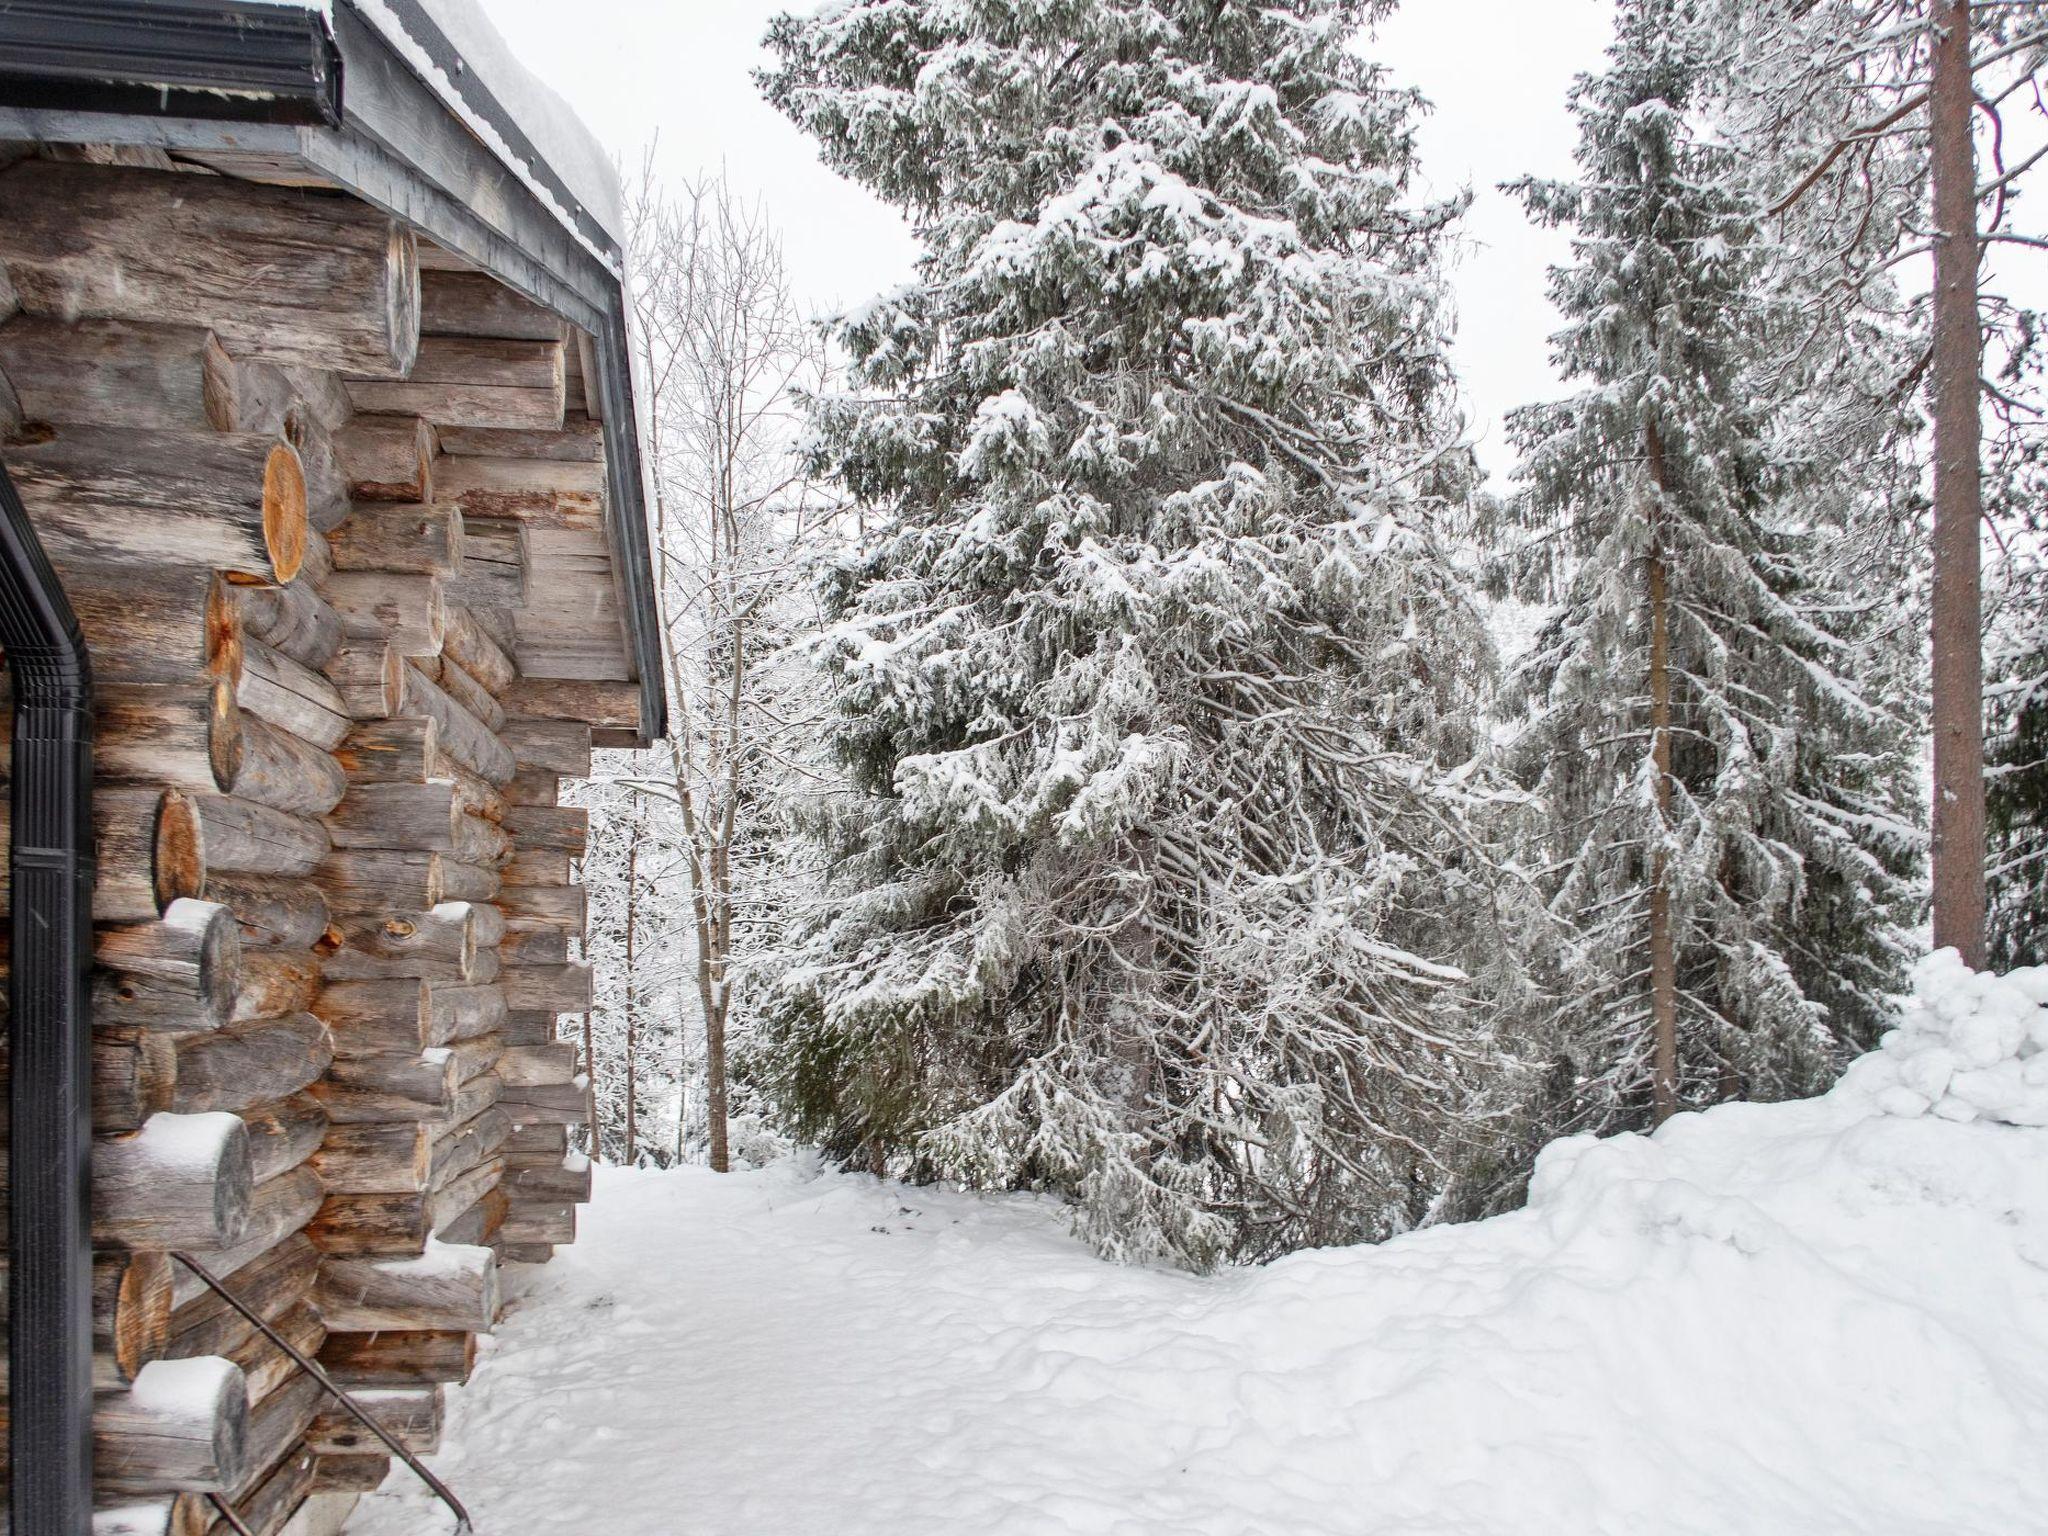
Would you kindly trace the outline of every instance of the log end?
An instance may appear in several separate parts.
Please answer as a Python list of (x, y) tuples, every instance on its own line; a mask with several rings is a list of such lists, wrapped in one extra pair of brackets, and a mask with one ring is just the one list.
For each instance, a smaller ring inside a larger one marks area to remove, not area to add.
[(231, 790), (241, 774), (244, 747), (240, 714), (233, 681), (218, 675), (214, 681), (209, 711), (208, 753), (216, 784), (223, 791)]
[(200, 897), (204, 884), (203, 843), (198, 810), (190, 797), (176, 790), (166, 792), (159, 806), (154, 841), (154, 888), (160, 908), (181, 897)]
[(169, 1347), (172, 1327), (174, 1288), (170, 1258), (162, 1253), (136, 1253), (121, 1268), (112, 1312), (111, 1349), (122, 1377), (132, 1381), (145, 1364), (162, 1356)]
[(309, 537), (308, 499), (304, 470), (298, 452), (286, 441), (281, 440), (273, 446), (266, 461), (264, 479), (263, 520), (265, 541), (276, 580), (281, 584), (294, 580), (305, 562)]

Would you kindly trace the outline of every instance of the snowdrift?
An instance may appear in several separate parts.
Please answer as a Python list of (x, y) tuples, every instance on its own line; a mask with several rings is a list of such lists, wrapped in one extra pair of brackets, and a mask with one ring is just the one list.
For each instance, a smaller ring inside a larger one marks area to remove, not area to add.
[[(1682, 1116), (1653, 1137), (1566, 1140), (1545, 1151), (1526, 1210), (1481, 1224), (1425, 1230), (1373, 1249), (1321, 1250), (1216, 1279), (1105, 1266), (1063, 1235), (1058, 1209), (1031, 1199), (986, 1200), (786, 1165), (750, 1175), (606, 1173), (585, 1239), (541, 1275), (458, 1406), (441, 1468), (485, 1515), (479, 1530), (666, 1536), (1029, 1533), (1519, 1536), (2048, 1532), (2038, 1470), (2048, 1437), (2048, 1134), (2039, 1125), (2048, 1050), (2048, 971), (1974, 978), (1949, 956), (1926, 962), (1903, 1025), (1823, 1099)], [(365, 1530), (410, 1536), (440, 1527), (399, 1475), (366, 1510)]]

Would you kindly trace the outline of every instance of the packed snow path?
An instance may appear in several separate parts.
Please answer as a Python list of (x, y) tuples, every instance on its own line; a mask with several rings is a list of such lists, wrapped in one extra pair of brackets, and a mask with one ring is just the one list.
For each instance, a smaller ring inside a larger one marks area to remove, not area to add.
[[(1172, 1536), (1577, 1535), (1800, 1536), (2048, 1532), (2037, 1468), (2048, 1433), (2048, 1131), (1885, 1115), (1839, 1093), (1826, 1101), (1685, 1117), (1653, 1142), (1565, 1143), (1547, 1155), (1530, 1211), (1367, 1249), (1317, 1252), (1212, 1279), (1105, 1265), (1067, 1237), (1057, 1211), (1033, 1199), (983, 1199), (788, 1166), (742, 1174), (601, 1172), (582, 1238), (529, 1280), (468, 1388), (451, 1394), (451, 1429), (436, 1465), (478, 1514), (478, 1536)], [(450, 1526), (400, 1468), (357, 1518), (369, 1536), (424, 1536)]]

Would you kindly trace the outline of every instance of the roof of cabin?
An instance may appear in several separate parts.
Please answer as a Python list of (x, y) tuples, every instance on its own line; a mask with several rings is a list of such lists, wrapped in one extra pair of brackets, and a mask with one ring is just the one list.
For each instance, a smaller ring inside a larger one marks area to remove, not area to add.
[(624, 658), (640, 682), (640, 739), (664, 734), (666, 704), (642, 465), (627, 347), (617, 186), (602, 150), (562, 101), (517, 62), (473, 0), (0, 0), (0, 140), (144, 146), (229, 176), (345, 190), (403, 220), (425, 241), (559, 315), (580, 330), (589, 414), (602, 422), (607, 474), (607, 534), (621, 602)]

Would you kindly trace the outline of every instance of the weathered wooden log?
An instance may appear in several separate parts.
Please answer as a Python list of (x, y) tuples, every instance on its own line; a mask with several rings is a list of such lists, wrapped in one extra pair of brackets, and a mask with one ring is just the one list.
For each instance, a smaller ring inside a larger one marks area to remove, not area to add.
[[(253, 1325), (238, 1319), (241, 1324), (237, 1340), (222, 1356), (243, 1369), (252, 1401), (258, 1401), (286, 1385), (300, 1370), (295, 1361)], [(324, 1325), (309, 1301), (301, 1300), (270, 1321), (278, 1334), (308, 1357), (316, 1356), (325, 1336)]]
[(444, 1131), (433, 1141), (427, 1178), (422, 1187), (429, 1189), (445, 1189), (457, 1179), (499, 1156), (512, 1128), (511, 1117), (495, 1102), (467, 1120)]
[[(210, 345), (207, 363), (213, 377), (209, 395), (206, 423), (216, 430), (283, 432), (293, 407), (300, 403), (303, 392), (290, 371), (274, 363), (234, 357), (209, 334)], [(304, 378), (305, 370), (293, 370)]]
[(242, 968), (241, 944), (232, 912), (217, 903), (182, 898), (171, 902), (156, 921), (101, 928), (95, 935), (96, 970), (92, 979), (94, 1025), (137, 1025), (168, 1032), (216, 1030), (228, 1021), (233, 1009)]
[(419, 1258), (390, 1260), (331, 1260), (323, 1269), (318, 1291), (321, 1312), (334, 1332), (489, 1330), (495, 1321), (499, 1299), (496, 1257), (487, 1249), (447, 1245)]
[(326, 820), (330, 838), (336, 848), (381, 848), (455, 852), (461, 845), (461, 823), (467, 819), (457, 802), (454, 783), (445, 780), (414, 784), (365, 784), (352, 788)]
[(521, 767), (543, 769), (561, 777), (589, 778), (591, 770), (591, 731), (587, 721), (569, 720), (510, 720), (500, 734)]
[(320, 939), (329, 925), (329, 913), (323, 892), (312, 882), (209, 871), (203, 895), (233, 910), (244, 946), (258, 948), (304, 949)]
[(490, 1157), (464, 1172), (454, 1176), (425, 1196), (429, 1234), (438, 1241), (453, 1242), (450, 1231), (489, 1194), (497, 1189), (503, 1175), (502, 1158)]
[(448, 1330), (390, 1330), (371, 1333), (330, 1332), (319, 1361), (339, 1385), (350, 1388), (397, 1388), (438, 1383), (464, 1384), (474, 1367), (477, 1334), (465, 1329)]
[(158, 1114), (136, 1132), (95, 1142), (93, 1157), (93, 1238), (97, 1246), (156, 1252), (229, 1247), (245, 1236), (251, 1211), (253, 1182), (247, 1132), (239, 1119), (227, 1114)]
[(508, 878), (496, 898), (496, 904), (507, 919), (529, 924), (551, 924), (577, 934), (583, 931), (586, 920), (587, 889), (579, 885), (522, 886)]
[(505, 340), (561, 343), (566, 339), (568, 326), (560, 317), (483, 273), (423, 271), (421, 280), (422, 332), (424, 336), (478, 337)]
[[(234, 1490), (237, 1504), (252, 1501), (267, 1470), (283, 1462), (322, 1406), (330, 1400), (318, 1380), (303, 1373), (295, 1373), (261, 1399), (252, 1398), (248, 1437), (249, 1474)], [(308, 1486), (310, 1481), (310, 1458), (307, 1467)]]
[(420, 503), (432, 500), (432, 465), (436, 452), (433, 426), (416, 416), (355, 415), (336, 437), (336, 446), (354, 500)]
[(337, 980), (324, 989), (315, 1007), (334, 1035), (336, 1053), (344, 1059), (413, 1053), (437, 1042), (430, 1039), (429, 993), (426, 984), (415, 977)]
[(449, 456), (437, 464), (436, 495), (439, 500), (459, 504), (469, 518), (492, 517), (517, 519), (532, 527), (589, 531), (602, 529), (607, 474), (602, 462), (468, 456)]
[(431, 1228), (425, 1191), (351, 1194), (330, 1194), (306, 1232), (313, 1242), (329, 1258), (399, 1257), (423, 1253)]
[(54, 560), (127, 568), (142, 582), (145, 573), (167, 566), (201, 567), (285, 582), (299, 574), (309, 533), (303, 470), (296, 451), (285, 439), (257, 434), (225, 434), (74, 426), (57, 430), (47, 441), (8, 443), (0, 454)]
[(133, 568), (85, 566), (57, 561), (59, 573), (94, 659), (95, 683), (183, 684), (206, 679), (210, 652), (207, 619), (209, 595), (218, 577), (205, 567), (163, 566), (139, 580)]
[(540, 887), (567, 886), (572, 876), (571, 854), (559, 849), (521, 847), (516, 844), (514, 853), (500, 868), (501, 881), (506, 885)]
[[(302, 1165), (256, 1186), (250, 1205), (248, 1227), (241, 1241), (202, 1258), (210, 1273), (221, 1279), (234, 1275), (299, 1230), (312, 1218), (322, 1196), (319, 1178), (309, 1167)], [(175, 1274), (175, 1305), (181, 1308), (206, 1288), (182, 1269)]]
[[(94, 1353), (94, 1385), (97, 1390), (116, 1390), (132, 1382), (145, 1363), (162, 1357), (170, 1350), (172, 1309), (172, 1261), (163, 1253), (97, 1253), (93, 1259), (92, 1302)], [(0, 1327), (9, 1316), (6, 1292), (7, 1264), (0, 1256)], [(5, 1397), (6, 1361), (0, 1356), (0, 1397)]]
[(513, 1009), (508, 1011), (506, 1021), (500, 1031), (506, 1047), (538, 1045), (553, 1042), (557, 1037), (557, 1014), (546, 1010)]
[(247, 1385), (240, 1370), (218, 1356), (152, 1361), (143, 1367), (127, 1391), (97, 1395), (93, 1415), (95, 1489), (107, 1493), (226, 1489), (237, 1484), (247, 1472), (249, 1428)]
[(165, 794), (155, 833), (154, 881), (162, 899), (203, 895), (213, 873), (293, 877), (305, 875), (319, 867), (329, 848), (326, 833), (319, 822), (225, 795), (188, 795), (174, 790)]
[(419, 784), (440, 775), (436, 771), (442, 757), (438, 742), (438, 726), (427, 718), (382, 718), (360, 722), (336, 753), (351, 785), (382, 784)]
[(361, 1194), (415, 1192), (428, 1187), (434, 1141), (430, 1127), (421, 1121), (382, 1124), (333, 1126), (313, 1162), (331, 1194)]
[(308, 1090), (321, 1101), (334, 1124), (349, 1125), (445, 1117), (454, 1106), (460, 1084), (453, 1058), (428, 1059), (417, 1053), (388, 1054), (337, 1058), (324, 1079)]
[[(272, 1321), (312, 1295), (319, 1267), (319, 1252), (304, 1235), (293, 1233), (237, 1271), (229, 1291), (266, 1321)], [(202, 1286), (170, 1314), (168, 1353), (176, 1357), (223, 1355), (243, 1336), (247, 1321), (215, 1291)]]
[(299, 1166), (313, 1156), (323, 1142), (327, 1128), (327, 1114), (319, 1102), (301, 1093), (277, 1101), (255, 1104), (237, 1112), (249, 1131), (253, 1174), (259, 1184)]
[(335, 1058), (335, 1044), (326, 1026), (313, 1014), (301, 1013), (183, 1039), (179, 1052), (176, 1106), (184, 1113), (215, 1109), (238, 1110), (295, 1095), (321, 1078)]
[(199, 679), (173, 685), (101, 684), (95, 688), (94, 774), (101, 782), (145, 784), (211, 792), (232, 777), (244, 752), (231, 694), (216, 682)]
[(431, 718), (437, 723), (439, 747), (456, 761), (496, 786), (510, 781), (517, 769), (512, 755), (491, 729), (413, 666), (401, 669), (401, 695), (396, 714)]
[(572, 410), (566, 414), (561, 431), (527, 429), (450, 427), (440, 432), (440, 447), (445, 454), (466, 457), (555, 460), (602, 464), (605, 456), (602, 423)]
[(516, 680), (517, 670), (513, 660), (466, 607), (458, 604), (448, 608), (443, 657), (462, 667), (476, 682), (493, 695), (500, 693)]
[[(400, 693), (400, 670), (404, 663), (395, 647), (385, 639), (350, 639), (340, 646), (323, 669), (356, 722), (380, 722), (395, 713)], [(355, 759), (344, 750), (344, 773)]]
[(502, 1092), (500, 1100), (517, 1125), (544, 1123), (581, 1126), (588, 1123), (591, 1110), (591, 1092), (587, 1075), (580, 1075), (569, 1083), (563, 1084), (508, 1086)]
[(583, 856), (587, 846), (588, 812), (583, 807), (564, 807), (514, 806), (507, 809), (504, 821), (506, 829), (523, 849), (562, 851), (578, 857)]
[[(442, 1396), (438, 1386), (364, 1390), (357, 1398), (357, 1405), (377, 1421), (380, 1428), (415, 1454), (431, 1454), (438, 1449), (442, 1423)], [(382, 1453), (383, 1443), (351, 1413), (337, 1405), (320, 1412), (307, 1432), (306, 1443), (314, 1452), (326, 1455), (374, 1455)]]
[(353, 728), (353, 714), (333, 682), (321, 673), (254, 638), (244, 637), (237, 647), (217, 653), (219, 669), (234, 685), (235, 699), (243, 710), (325, 751), (337, 747)]
[(473, 896), (455, 888), (472, 882), (467, 875), (435, 852), (375, 849), (341, 849), (329, 855), (316, 872), (332, 912), (343, 919), (353, 916), (430, 908), (446, 900), (487, 900), (494, 892)]
[(438, 685), (452, 698), (471, 713), (495, 734), (505, 723), (504, 710), (493, 695), (461, 666), (449, 662), (445, 660), (437, 676)]
[[(237, 1489), (231, 1502), (241, 1529), (251, 1536), (308, 1536), (306, 1519), (301, 1516), (313, 1491), (318, 1459), (305, 1449), (287, 1446), (281, 1459), (254, 1474), (258, 1479), (253, 1485)], [(223, 1516), (206, 1525), (203, 1536), (238, 1536), (237, 1528)], [(328, 1526), (328, 1536), (334, 1536), (339, 1527)], [(272, 1359), (281, 1358), (273, 1348)]]
[(308, 520), (312, 529), (330, 533), (350, 514), (351, 502), (349, 478), (331, 434), (310, 409), (296, 403), (287, 413), (282, 428), (283, 435), (298, 452), (306, 483)]
[(501, 881), (495, 870), (464, 863), (452, 858), (443, 858), (439, 866), (438, 900), (450, 901), (485, 902), (493, 900), (500, 889)]
[(329, 974), (334, 977), (426, 975), (412, 966), (446, 967), (457, 978), (468, 980), (476, 964), (480, 907), (470, 903), (448, 903), (428, 909), (376, 914), (353, 914), (337, 924), (345, 945), (329, 961)]
[(552, 806), (559, 803), (561, 779), (553, 772), (522, 765), (513, 781), (503, 788), (503, 798), (507, 804)]
[(580, 721), (589, 726), (634, 730), (640, 729), (640, 684), (633, 682), (522, 677), (507, 690), (502, 700), (509, 715), (516, 717)]
[(520, 1118), (516, 1106), (507, 1103), (506, 1110), (514, 1118), (514, 1128), (503, 1149), (508, 1159), (546, 1155), (559, 1159), (568, 1155), (568, 1123)]
[(504, 1022), (507, 1011), (506, 995), (500, 984), (454, 985), (434, 983), (429, 986), (429, 1045), (449, 1044), (495, 1033)]
[(323, 973), (322, 958), (313, 952), (278, 949), (258, 949), (245, 952), (231, 1021), (239, 1023), (276, 1018), (309, 1010), (320, 989)]
[[(152, 1115), (172, 1108), (176, 1064), (173, 1035), (138, 1026), (96, 1027), (91, 1033), (93, 1126), (100, 1133), (135, 1131)], [(0, 1037), (0, 1085), (5, 1085), (8, 1068), (7, 1041)], [(0, 1102), (0, 1137), (4, 1137), (9, 1116), (7, 1104)]]
[(464, 560), (460, 574), (448, 580), (444, 589), (447, 600), (475, 609), (520, 608), (526, 601), (529, 563), (525, 527), (514, 519), (480, 516), (465, 508)]
[(339, 1536), (361, 1495), (373, 1492), (380, 1487), (389, 1474), (394, 1459), (386, 1455), (351, 1455), (315, 1457), (314, 1494), (308, 1498), (308, 1508), (328, 1500), (343, 1500), (348, 1505), (326, 1530), (309, 1529), (304, 1532), (292, 1532), (289, 1536)]
[(347, 786), (342, 768), (326, 750), (255, 718), (241, 719), (235, 733), (235, 748), (229, 770), (220, 780), (220, 788), (235, 797), (299, 816), (318, 817), (330, 811), (341, 799)]
[[(490, 1069), (493, 1060), (486, 1057), (452, 1058), (452, 1064), (471, 1074), (459, 1082), (448, 1108), (436, 1119), (437, 1128), (443, 1129), (459, 1125), (473, 1119), (499, 1103), (503, 1092), (503, 1084)], [(483, 1037), (493, 1049), (499, 1045), (499, 1037)]]
[[(119, 923), (155, 920), (165, 902), (188, 891), (159, 888), (156, 854), (159, 824), (166, 795), (154, 788), (111, 785), (97, 788), (93, 798), (96, 864), (92, 914), (96, 922)], [(8, 796), (0, 795), (0, 847), (11, 837)], [(0, 916), (11, 910), (11, 882), (0, 881)]]
[(358, 412), (413, 414), (442, 425), (526, 427), (559, 430), (566, 402), (561, 343), (497, 340), (444, 336), (422, 338), (417, 361), (404, 378), (346, 379), (347, 386)]
[(572, 1201), (529, 1202), (514, 1198), (499, 1232), (500, 1240), (508, 1246), (528, 1244), (562, 1245), (575, 1242), (577, 1209)]
[(121, 424), (132, 427), (224, 431), (247, 430), (228, 418), (233, 388), (227, 357), (204, 327), (88, 319), (72, 322), (54, 316), (19, 314), (0, 327), (0, 369), (15, 392), (25, 422), (48, 424)]
[(257, 640), (308, 668), (321, 669), (343, 641), (341, 619), (305, 580), (283, 585), (216, 581), (210, 595), (209, 618), (215, 652)]
[(346, 635), (353, 641), (386, 641), (402, 656), (437, 655), (443, 642), (444, 611), (440, 579), (429, 575), (341, 570), (322, 583), (323, 594), (340, 618)]
[(359, 199), (216, 177), (30, 160), (13, 166), (0, 181), (0, 254), (26, 311), (45, 315), (151, 320), (169, 316), (211, 329), (235, 356), (387, 377), (404, 375), (417, 357), (420, 302), (417, 247), (408, 228)]
[(510, 1208), (510, 1200), (501, 1186), (493, 1186), (485, 1191), (469, 1208), (435, 1229), (436, 1241), (459, 1244), (471, 1244), (497, 1247), (496, 1237)]
[(356, 504), (345, 519), (329, 532), (329, 546), (337, 572), (385, 572), (427, 575), (457, 574), (463, 554), (463, 520), (458, 507), (370, 501)]
[(542, 966), (562, 964), (568, 962), (567, 930), (552, 925), (534, 924), (522, 920), (507, 931), (498, 947), (501, 964)]
[(509, 966), (501, 970), (500, 982), (508, 1007), (581, 1013), (590, 1006), (593, 994), (591, 967), (578, 961), (556, 966)]
[(496, 1070), (508, 1088), (572, 1082), (577, 1074), (577, 1049), (571, 1041), (557, 1041), (541, 1045), (508, 1047), (498, 1063)]
[(531, 1154), (507, 1155), (506, 1187), (515, 1198), (583, 1203), (591, 1199), (592, 1171), (589, 1159), (581, 1154), (570, 1154), (564, 1157), (544, 1156), (536, 1160)]

